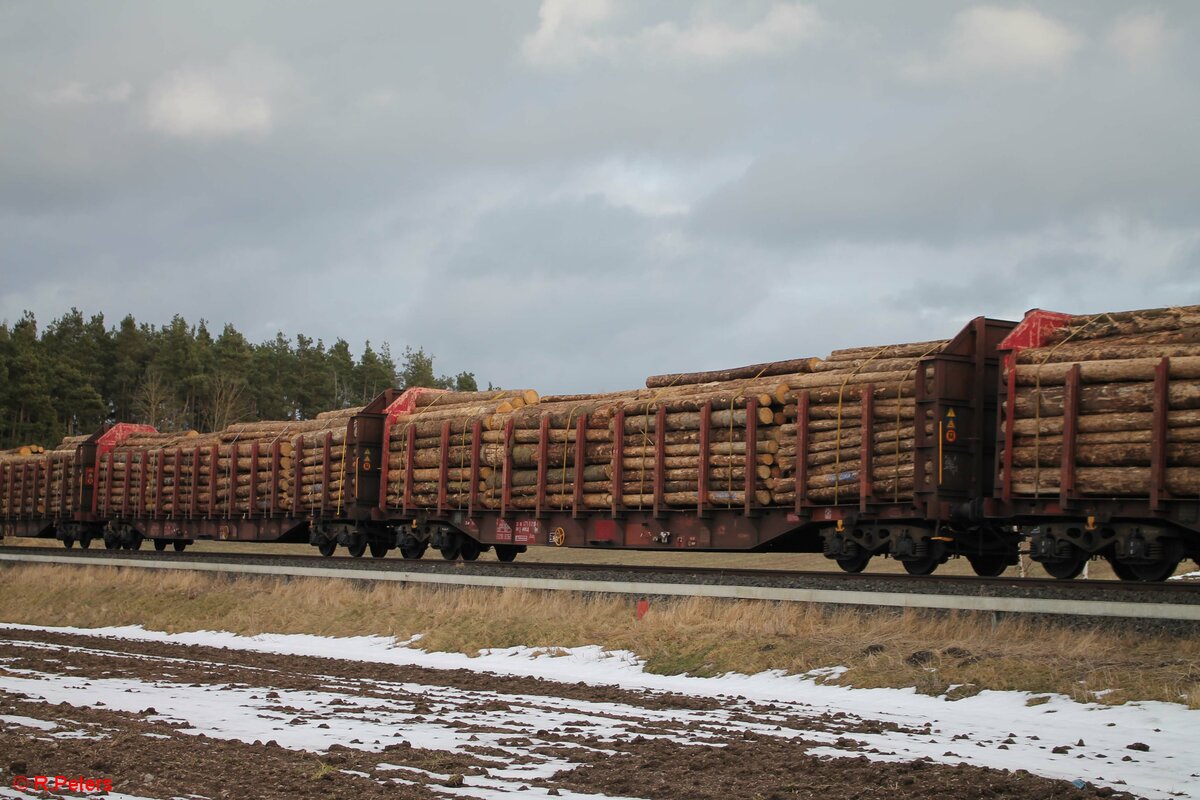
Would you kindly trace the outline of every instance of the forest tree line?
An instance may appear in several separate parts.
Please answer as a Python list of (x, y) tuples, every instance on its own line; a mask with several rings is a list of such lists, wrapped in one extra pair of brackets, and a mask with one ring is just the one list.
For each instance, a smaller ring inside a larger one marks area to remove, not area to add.
[(230, 323), (215, 336), (204, 320), (192, 325), (179, 315), (162, 327), (138, 322), (130, 315), (110, 327), (101, 313), (88, 318), (75, 308), (41, 328), (30, 311), (12, 325), (0, 321), (0, 449), (32, 443), (52, 446), (64, 436), (94, 431), (107, 421), (148, 423), (162, 430), (217, 430), (235, 422), (265, 419), (309, 419), (322, 411), (361, 405), (386, 388), (422, 386), (469, 391), (477, 390), (475, 375), (464, 371), (455, 376), (435, 375), (432, 356), (419, 349), (406, 348), (397, 365), (386, 342), (376, 349), (368, 341), (357, 359), (346, 341), (339, 338), (330, 345), (299, 333), (292, 339), (281, 333), (264, 343), (252, 343)]

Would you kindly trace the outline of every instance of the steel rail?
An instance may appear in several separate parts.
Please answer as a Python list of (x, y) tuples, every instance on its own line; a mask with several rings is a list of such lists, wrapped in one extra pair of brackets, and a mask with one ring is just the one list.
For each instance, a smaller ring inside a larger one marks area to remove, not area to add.
[[(0, 552), (0, 562), (114, 566), (128, 568), (209, 572), (292, 577), (311, 577), (423, 584), (566, 591), (647, 596), (704, 597), (863, 606), (925, 609), (1192, 622), (1200, 622), (1200, 603), (1072, 599), (986, 594), (940, 594), (927, 592), (815, 588), (717, 583), (685, 583), (645, 580), (593, 579), (506, 574), (484, 574), (477, 570), (430, 571), (410, 569), (404, 562), (393, 562), (397, 568), (369, 568), (350, 566), (312, 566), (295, 562), (316, 561), (309, 557), (283, 557), (293, 563), (276, 564), (254, 563), (243, 556), (231, 561), (199, 554), (187, 559), (109, 554), (92, 556), (44, 555), (44, 548), (26, 548), (43, 552)], [(612, 572), (628, 571), (624, 567), (607, 567)]]
[(92, 549), (67, 550), (38, 546), (0, 547), (0, 552), (39, 554), (55, 553), (65, 558), (108, 560), (116, 558), (261, 562), (319, 563), (341, 569), (343, 565), (358, 564), (360, 569), (383, 570), (491, 569), (509, 571), (552, 572), (622, 572), (645, 576), (675, 575), (726, 578), (829, 580), (849, 584), (857, 582), (895, 582), (899, 591), (910, 591), (918, 584), (1025, 591), (1043, 589), (1058, 592), (1082, 592), (1095, 591), (1146, 594), (1200, 594), (1200, 581), (1136, 582), (1111, 579), (1077, 579), (1066, 580), (1044, 577), (949, 575), (911, 575), (904, 573), (847, 573), (836, 570), (786, 570), (746, 567), (714, 567), (593, 563), (505, 562), (486, 560), (463, 562), (432, 560), (369, 559), (346, 556), (331, 557), (245, 552), (196, 552), (186, 553)]

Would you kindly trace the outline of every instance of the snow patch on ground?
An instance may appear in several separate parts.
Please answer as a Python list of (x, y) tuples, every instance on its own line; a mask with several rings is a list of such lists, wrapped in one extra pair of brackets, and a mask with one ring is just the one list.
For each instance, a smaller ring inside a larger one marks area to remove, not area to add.
[(56, 723), (41, 720), (29, 717), (16, 715), (0, 715), (0, 722), (34, 728), (46, 731), (53, 730), (58, 727)]
[[(860, 689), (822, 684), (818, 675), (790, 676), (775, 672), (705, 678), (648, 674), (634, 655), (588, 647), (568, 649), (512, 648), (482, 652), (479, 656), (421, 651), (389, 637), (329, 637), (273, 634), (249, 637), (223, 632), (165, 633), (133, 627), (91, 629), (53, 628), (0, 624), (0, 630), (42, 630), (108, 638), (220, 647), (244, 651), (319, 657), (441, 669), (463, 669), (505, 676), (585, 683), (725, 699), (723, 708), (712, 711), (663, 710), (505, 692), (470, 692), (432, 685), (372, 683), (372, 688), (419, 696), (431, 710), (417, 714), (412, 704), (347, 693), (279, 691), (278, 704), (302, 711), (280, 712), (254, 688), (231, 686), (192, 687), (173, 683), (9, 672), (0, 679), (0, 689), (48, 700), (138, 712), (152, 704), (160, 716), (191, 732), (249, 741), (274, 739), (283, 746), (320, 752), (336, 742), (376, 750), (396, 741), (397, 729), (415, 746), (452, 751), (462, 747), (472, 734), (483, 745), (516, 735), (537, 739), (537, 731), (576, 725), (598, 743), (652, 726), (676, 741), (694, 743), (743, 729), (828, 743), (813, 752), (831, 755), (863, 755), (838, 749), (826, 723), (808, 730), (794, 721), (841, 711), (855, 718), (897, 724), (906, 732), (847, 735), (881, 752), (867, 755), (883, 761), (930, 757), (933, 761), (1026, 770), (1050, 777), (1114, 786), (1153, 798), (1194, 797), (1200, 786), (1200, 749), (1195, 746), (1200, 714), (1181, 705), (1153, 702), (1108, 706), (1051, 695), (1045, 703), (1028, 706), (1029, 693), (988, 691), (956, 701), (916, 694), (914, 689)], [(508, 794), (516, 781), (550, 774), (571, 764), (550, 757), (534, 765), (498, 765), (490, 777), (473, 778), (461, 793), (480, 798)], [(776, 704), (778, 714), (758, 714), (758, 725), (742, 721), (746, 701)], [(450, 722), (466, 722), (501, 732), (464, 731)], [(1127, 750), (1136, 741), (1150, 746), (1147, 752)], [(1063, 745), (1071, 748), (1064, 755), (1050, 752)], [(479, 709), (494, 702), (500, 710)]]

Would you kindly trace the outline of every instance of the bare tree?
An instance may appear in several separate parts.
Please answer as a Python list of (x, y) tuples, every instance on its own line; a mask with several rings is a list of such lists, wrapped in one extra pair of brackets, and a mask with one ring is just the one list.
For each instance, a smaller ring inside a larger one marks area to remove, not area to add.
[(143, 422), (161, 430), (169, 430), (178, 428), (187, 410), (179, 408), (171, 388), (155, 369), (147, 369), (134, 396), (134, 410)]
[(210, 380), (208, 410), (206, 421), (211, 431), (221, 430), (245, 416), (247, 412), (247, 405), (243, 398), (244, 382), (239, 379), (222, 374), (217, 374)]

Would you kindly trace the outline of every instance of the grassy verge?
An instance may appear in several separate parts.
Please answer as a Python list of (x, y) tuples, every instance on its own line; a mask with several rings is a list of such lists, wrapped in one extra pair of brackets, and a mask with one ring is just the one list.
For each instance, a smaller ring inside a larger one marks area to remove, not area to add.
[(963, 697), (988, 688), (1061, 693), (1077, 699), (1116, 703), (1139, 699), (1181, 702), (1200, 709), (1200, 636), (1137, 632), (1129, 626), (1103, 625), (1082, 627), (1012, 618), (994, 623), (989, 614), (931, 614), (914, 610), (834, 609), (799, 604), (703, 599), (656, 601), (642, 621), (634, 619), (634, 598), (527, 591), (370, 584), (322, 579), (286, 579), (120, 570), (115, 567), (18, 566), (0, 568), (0, 622), (88, 627), (133, 624), (172, 632), (213, 628), (251, 635), (265, 632), (346, 635), (378, 634), (405, 637), (423, 633), (422, 648), (476, 654), (480, 649), (521, 645), (550, 648), (595, 645), (635, 652), (653, 672), (703, 675), (770, 670), (803, 673), (820, 667), (843, 666), (848, 670), (830, 681), (862, 687), (914, 687), (922, 693)]

